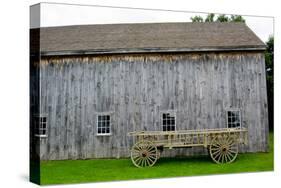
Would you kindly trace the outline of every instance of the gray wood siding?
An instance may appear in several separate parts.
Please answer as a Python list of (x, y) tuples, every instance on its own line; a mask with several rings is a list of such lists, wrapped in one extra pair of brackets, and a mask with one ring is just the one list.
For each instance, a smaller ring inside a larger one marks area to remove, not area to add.
[[(226, 117), (226, 110), (230, 108), (241, 108), (242, 126), (249, 128), (249, 145), (240, 149), (248, 152), (267, 151), (268, 125), (264, 57), (262, 53), (256, 52), (212, 53), (160, 54), (120, 55), (100, 56), (43, 58), (40, 64), (40, 81), (41, 85), (40, 96), (41, 113), (47, 114), (48, 128), (48, 137), (41, 139), (41, 146), (40, 151), (41, 159), (53, 160), (60, 159), (129, 157), (129, 150), (132, 145), (132, 138), (127, 136), (127, 132), (139, 130), (162, 130), (160, 114), (168, 110), (174, 110), (176, 114), (176, 129), (192, 129), (223, 128), (227, 126)], [(111, 112), (111, 136), (97, 136), (97, 113)], [(187, 148), (183, 149), (164, 150), (163, 156), (206, 154), (205, 148)]]

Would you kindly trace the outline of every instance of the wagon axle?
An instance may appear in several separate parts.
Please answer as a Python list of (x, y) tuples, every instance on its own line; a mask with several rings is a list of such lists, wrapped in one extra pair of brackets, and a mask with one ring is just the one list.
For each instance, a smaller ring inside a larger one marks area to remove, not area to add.
[(148, 153), (146, 151), (142, 153), (142, 157), (147, 157)]

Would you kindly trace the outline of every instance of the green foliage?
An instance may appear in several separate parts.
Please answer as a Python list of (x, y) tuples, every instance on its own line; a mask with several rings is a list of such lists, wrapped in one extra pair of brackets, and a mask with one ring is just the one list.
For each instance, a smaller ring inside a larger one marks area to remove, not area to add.
[(266, 43), (267, 47), (266, 48), (265, 56), (266, 72), (267, 88), (268, 106), (269, 124), (270, 129), (273, 130), (274, 109), (274, 37), (272, 36), (271, 35)]
[(228, 22), (231, 20), (224, 14), (222, 14), (218, 16), (216, 21), (219, 22)]
[(154, 166), (149, 168), (136, 168), (132, 163), (130, 159), (107, 159), (85, 160), (75, 160), (53, 161), (45, 161), (41, 162), (41, 184), (61, 184), (70, 183), (93, 182), (102, 181), (125, 180), (152, 178), (179, 177), (180, 176), (208, 175), (213, 174), (238, 173), (243, 172), (272, 171), (273, 169), (273, 134), (270, 132), (270, 151), (267, 153), (253, 153), (239, 154), (235, 162), (228, 164), (219, 165), (214, 163), (208, 156), (200, 156), (180, 158), (160, 158)]
[(229, 17), (224, 14), (217, 15), (217, 18), (216, 15), (213, 13), (211, 13), (207, 15), (205, 19), (201, 16), (195, 15), (197, 16), (191, 17), (191, 21), (194, 22), (241, 22), (245, 23), (246, 22), (244, 18), (240, 15), (232, 15)]
[(271, 35), (266, 43), (267, 47), (266, 48), (265, 57), (266, 67), (268, 75), (273, 75), (273, 69), (274, 53), (274, 37), (272, 36)]
[(210, 15), (209, 13), (205, 19), (205, 22), (214, 22), (215, 13), (214, 15), (214, 13), (210, 13)]
[(192, 22), (203, 22), (203, 18), (200, 16), (193, 16), (195, 17), (191, 17)]
[(245, 23), (245, 19), (240, 15), (231, 15), (230, 20), (232, 22), (241, 22)]

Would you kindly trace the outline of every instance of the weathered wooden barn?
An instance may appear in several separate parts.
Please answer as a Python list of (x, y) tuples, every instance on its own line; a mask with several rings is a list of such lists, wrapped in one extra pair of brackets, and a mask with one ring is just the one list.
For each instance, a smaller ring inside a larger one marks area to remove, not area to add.
[[(264, 55), (265, 45), (244, 23), (149, 23), (141, 24), (83, 25), (31, 29), (30, 88), (31, 150), (43, 160), (77, 159), (92, 158), (111, 158), (128, 157), (132, 139), (126, 135), (129, 131), (149, 130), (160, 130), (164, 131), (179, 130), (236, 127), (242, 126), (249, 129), (249, 145), (240, 147), (240, 151), (251, 152), (267, 151), (268, 145), (268, 121)], [(163, 156), (181, 156), (208, 153), (202, 148), (192, 148), (188, 149), (165, 150)]]

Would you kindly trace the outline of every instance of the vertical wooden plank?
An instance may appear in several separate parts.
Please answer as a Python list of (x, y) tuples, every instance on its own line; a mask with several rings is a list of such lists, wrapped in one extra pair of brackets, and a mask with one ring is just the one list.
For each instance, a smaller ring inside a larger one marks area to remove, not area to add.
[[(49, 136), (47, 140), (46, 150), (41, 153), (48, 159), (67, 159), (102, 157), (124, 157), (128, 155), (128, 148), (133, 140), (126, 136), (128, 131), (141, 130), (161, 130), (160, 112), (173, 109), (177, 111), (177, 129), (184, 129), (220, 128), (226, 127), (225, 110), (230, 107), (241, 108), (243, 122), (249, 127), (250, 137), (248, 151), (264, 151), (266, 146), (267, 119), (265, 83), (265, 72), (262, 67), (263, 57), (256, 53), (217, 53), (210, 53), (206, 54), (179, 54), (167, 55), (160, 54), (140, 55), (114, 55), (109, 58), (99, 57), (67, 57), (55, 60), (50, 59), (42, 73), (42, 111), (47, 111), (50, 125)], [(96, 112), (113, 111), (112, 124), (112, 135), (107, 137), (96, 137)], [(200, 149), (178, 150), (174, 152), (166, 152), (166, 156), (205, 153)]]

